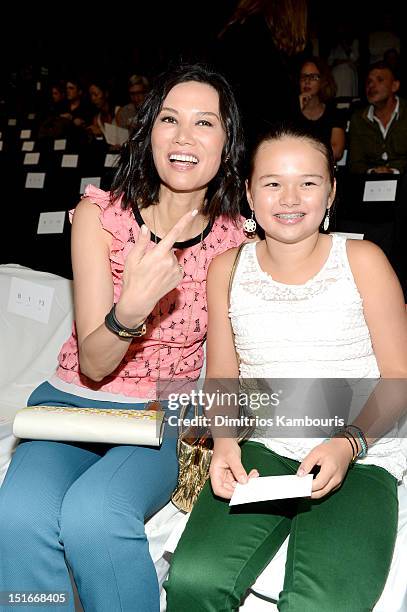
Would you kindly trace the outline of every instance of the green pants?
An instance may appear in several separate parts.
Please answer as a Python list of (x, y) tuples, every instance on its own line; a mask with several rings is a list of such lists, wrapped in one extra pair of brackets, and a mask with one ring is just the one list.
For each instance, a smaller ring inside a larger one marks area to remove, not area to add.
[[(374, 466), (354, 465), (349, 471), (340, 489), (320, 500), (296, 499), (253, 503), (230, 508), (228, 502), (214, 496), (208, 481), (194, 508), (172, 560), (169, 578), (165, 585), (167, 593), (167, 612), (223, 612), (237, 610), (246, 592), (274, 556), (288, 535), (289, 541), (284, 586), (278, 601), (279, 611), (302, 612), (363, 612), (372, 610), (383, 590), (390, 566), (397, 532), (398, 504), (396, 479), (385, 470)], [(247, 471), (256, 467), (261, 476), (295, 474), (299, 465), (297, 461), (282, 457), (255, 442), (247, 442), (242, 445), (242, 462)]]

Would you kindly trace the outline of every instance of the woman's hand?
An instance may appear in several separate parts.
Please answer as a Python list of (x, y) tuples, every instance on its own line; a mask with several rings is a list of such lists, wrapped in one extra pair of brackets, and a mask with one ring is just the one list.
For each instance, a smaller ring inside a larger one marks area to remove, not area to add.
[(299, 96), (299, 100), (300, 108), (301, 112), (303, 112), (308, 104), (311, 98), (310, 94), (306, 93), (301, 93)]
[(313, 482), (311, 499), (319, 499), (338, 488), (342, 483), (349, 467), (353, 455), (351, 446), (348, 439), (337, 437), (318, 445), (308, 454), (302, 462), (297, 472), (297, 476), (303, 476), (309, 473), (315, 466), (319, 466), (320, 470)]
[(237, 483), (243, 484), (247, 483), (250, 478), (259, 476), (258, 470), (252, 469), (248, 475), (241, 462), (241, 449), (235, 439), (216, 439), (210, 470), (210, 476), (213, 492), (218, 496), (227, 499), (231, 498)]
[(96, 137), (97, 136), (102, 136), (103, 134), (98, 124), (92, 124), (88, 126), (87, 125), (86, 129), (89, 133)]
[(150, 232), (146, 225), (142, 226), (138, 241), (128, 255), (126, 261), (123, 276), (123, 286), (121, 296), (116, 307), (116, 315), (119, 321), (127, 327), (135, 327), (149, 315), (158, 301), (165, 295), (178, 286), (183, 277), (184, 272), (173, 251), (173, 245), (183, 233), (198, 211), (194, 210), (185, 214), (159, 243), (152, 250), (147, 250), (150, 240)]

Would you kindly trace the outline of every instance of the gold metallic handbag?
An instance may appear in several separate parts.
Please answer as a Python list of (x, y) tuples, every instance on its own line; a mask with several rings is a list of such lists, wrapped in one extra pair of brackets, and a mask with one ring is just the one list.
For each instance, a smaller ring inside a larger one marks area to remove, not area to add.
[[(209, 470), (213, 452), (213, 439), (209, 430), (198, 437), (194, 436), (191, 428), (187, 428), (184, 432), (180, 432), (177, 447), (179, 466), (178, 484), (173, 493), (171, 499), (174, 504), (177, 508), (186, 512), (190, 512), (209, 476)], [(229, 304), (232, 284), (235, 273), (243, 245), (241, 245), (238, 250), (231, 272), (229, 281), (228, 298)], [(180, 419), (182, 423), (188, 408), (181, 410)], [(198, 418), (198, 409), (196, 405), (194, 408), (194, 416)], [(247, 437), (248, 429), (244, 434), (240, 436), (239, 441)]]
[[(178, 484), (171, 497), (172, 501), (177, 508), (186, 512), (190, 512), (209, 475), (209, 471), (213, 450), (213, 440), (209, 431), (198, 437), (192, 435), (190, 427), (185, 431), (179, 434), (177, 449), (179, 464)], [(181, 416), (181, 423), (185, 415), (185, 410)], [(195, 407), (195, 417), (198, 413), (197, 407)]]

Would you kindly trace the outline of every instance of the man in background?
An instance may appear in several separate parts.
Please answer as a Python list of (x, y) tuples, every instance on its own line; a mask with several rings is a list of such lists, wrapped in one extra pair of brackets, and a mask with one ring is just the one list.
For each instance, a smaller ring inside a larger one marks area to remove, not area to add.
[(349, 134), (350, 140), (350, 171), (354, 173), (403, 173), (407, 168), (407, 102), (396, 95), (400, 86), (400, 81), (393, 72), (392, 68), (383, 61), (370, 65), (366, 81), (366, 96), (370, 106), (354, 113), (351, 118)]

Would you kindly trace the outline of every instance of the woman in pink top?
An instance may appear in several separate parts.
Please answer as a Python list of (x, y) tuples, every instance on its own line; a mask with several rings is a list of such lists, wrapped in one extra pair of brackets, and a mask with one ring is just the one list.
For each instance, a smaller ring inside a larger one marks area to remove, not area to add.
[[(208, 265), (217, 254), (244, 241), (239, 206), (242, 190), (239, 170), (243, 149), (239, 115), (231, 89), (223, 77), (201, 66), (186, 66), (160, 77), (139, 111), (134, 131), (123, 149), (110, 194), (90, 186), (73, 213), (72, 244), (76, 322), (71, 336), (61, 349), (56, 375), (33, 392), (28, 404), (145, 408), (147, 401), (163, 398), (168, 381), (197, 380), (202, 366), (207, 320), (205, 288)], [(144, 530), (144, 521), (168, 501), (177, 479), (176, 437), (168, 434), (159, 448), (24, 440), (18, 447), (0, 494), (0, 591), (68, 592), (68, 610), (75, 610), (68, 570), (70, 566), (85, 610), (136, 612), (159, 612), (159, 589)]]

